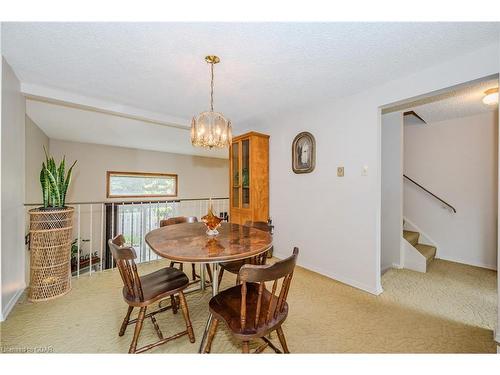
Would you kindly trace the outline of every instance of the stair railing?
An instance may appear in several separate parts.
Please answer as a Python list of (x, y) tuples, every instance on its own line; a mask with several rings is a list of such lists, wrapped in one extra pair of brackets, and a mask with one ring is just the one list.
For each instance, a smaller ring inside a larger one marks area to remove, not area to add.
[(453, 206), (442, 199), (424, 187), (411, 178), (406, 175), (403, 174), (403, 177), (417, 186), (433, 197), (438, 200), (448, 208), (452, 210), (454, 212), (452, 213), (457, 213), (457, 211)]

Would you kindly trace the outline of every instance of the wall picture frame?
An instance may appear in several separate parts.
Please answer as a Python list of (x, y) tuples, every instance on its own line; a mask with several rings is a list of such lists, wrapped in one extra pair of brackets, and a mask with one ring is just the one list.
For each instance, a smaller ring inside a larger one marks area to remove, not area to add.
[(307, 132), (300, 132), (294, 139), (292, 145), (292, 169), (294, 173), (298, 174), (311, 173), (315, 168), (315, 157), (316, 149), (315, 138), (311, 133)]

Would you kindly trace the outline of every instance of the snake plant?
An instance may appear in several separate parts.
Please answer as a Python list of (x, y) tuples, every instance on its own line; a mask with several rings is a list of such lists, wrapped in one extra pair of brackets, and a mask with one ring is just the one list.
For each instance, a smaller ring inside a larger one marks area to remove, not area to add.
[(53, 157), (49, 156), (44, 146), (44, 148), (46, 159), (42, 164), (42, 168), (40, 174), (40, 181), (42, 189), (43, 199), (43, 208), (60, 208), (65, 207), (66, 194), (71, 181), (71, 177), (73, 168), (76, 163), (76, 160), (67, 171), (65, 169), (65, 156), (57, 167)]

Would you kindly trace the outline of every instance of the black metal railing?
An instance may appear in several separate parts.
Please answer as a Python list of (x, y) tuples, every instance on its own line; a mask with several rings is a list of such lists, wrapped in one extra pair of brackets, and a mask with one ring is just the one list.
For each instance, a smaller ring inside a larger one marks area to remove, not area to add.
[(407, 179), (407, 180), (411, 182), (415, 185), (420, 188), (433, 197), (438, 200), (443, 204), (453, 211), (455, 213), (458, 211), (450, 204), (444, 200), (427, 189), (417, 182), (411, 178), (403, 174), (403, 177)]

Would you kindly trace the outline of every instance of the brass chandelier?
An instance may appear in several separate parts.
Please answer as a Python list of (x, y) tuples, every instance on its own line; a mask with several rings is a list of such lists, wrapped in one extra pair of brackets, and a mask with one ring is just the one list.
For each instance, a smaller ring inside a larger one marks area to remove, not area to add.
[(214, 65), (220, 62), (220, 58), (214, 55), (205, 56), (205, 61), (210, 64), (211, 78), (210, 105), (210, 110), (203, 112), (198, 115), (193, 117), (191, 125), (191, 141), (193, 146), (212, 148), (223, 148), (229, 146), (232, 139), (231, 124), (230, 120), (226, 119), (222, 113), (218, 112), (214, 112), (213, 100), (214, 84)]

